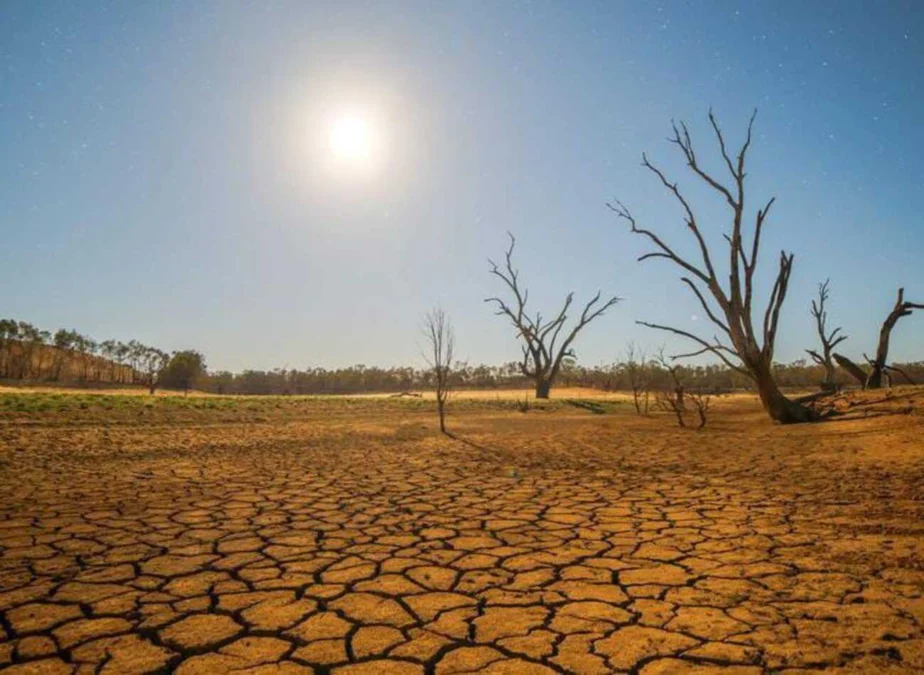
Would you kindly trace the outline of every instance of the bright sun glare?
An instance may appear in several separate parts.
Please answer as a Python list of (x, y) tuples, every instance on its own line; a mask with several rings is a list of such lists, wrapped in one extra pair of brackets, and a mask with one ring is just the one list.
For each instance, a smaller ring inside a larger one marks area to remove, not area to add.
[(365, 165), (371, 158), (374, 142), (372, 130), (367, 120), (357, 116), (351, 115), (339, 118), (332, 124), (329, 135), (330, 148), (337, 159), (356, 165)]

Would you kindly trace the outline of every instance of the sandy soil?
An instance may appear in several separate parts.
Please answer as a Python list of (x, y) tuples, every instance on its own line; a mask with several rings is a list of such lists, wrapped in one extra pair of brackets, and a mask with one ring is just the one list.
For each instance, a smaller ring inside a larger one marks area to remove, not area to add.
[(907, 389), (873, 407), (890, 415), (787, 428), (770, 425), (752, 400), (737, 397), (720, 402), (704, 432), (676, 429), (666, 417), (639, 418), (626, 402), (610, 401), (600, 414), (561, 403), (523, 413), (490, 397), (457, 403), (450, 424), (459, 439), (441, 437), (425, 402), (416, 400), (297, 400), (92, 396), (0, 395), (0, 668), (10, 673), (222, 673), (602, 673), (923, 672), (924, 653), (924, 390)]

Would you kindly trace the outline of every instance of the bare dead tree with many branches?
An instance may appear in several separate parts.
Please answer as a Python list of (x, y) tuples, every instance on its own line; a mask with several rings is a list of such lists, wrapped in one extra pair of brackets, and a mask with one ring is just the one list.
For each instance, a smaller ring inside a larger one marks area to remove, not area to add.
[(830, 294), (830, 278), (818, 285), (818, 300), (812, 299), (811, 313), (815, 320), (816, 328), (822, 347), (821, 352), (810, 349), (806, 350), (813, 360), (826, 369), (822, 389), (826, 391), (834, 391), (837, 387), (834, 379), (835, 371), (835, 366), (832, 356), (833, 351), (836, 346), (847, 339), (847, 335), (838, 335), (843, 328), (837, 327), (828, 333), (827, 326), (827, 311), (825, 306)]
[(505, 263), (503, 269), (489, 258), (490, 273), (502, 280), (512, 295), (514, 299), (510, 304), (498, 297), (486, 298), (485, 302), (496, 304), (496, 314), (507, 317), (516, 329), (518, 338), (523, 340), (522, 350), (523, 356), (520, 366), (521, 372), (535, 382), (535, 395), (537, 399), (548, 399), (550, 391), (565, 358), (576, 356), (571, 345), (581, 330), (620, 300), (616, 295), (601, 303), (601, 295), (599, 291), (584, 307), (577, 321), (567, 333), (562, 332), (568, 318), (567, 313), (573, 303), (573, 293), (568, 293), (560, 311), (551, 320), (544, 320), (538, 311), (533, 318), (527, 311), (528, 291), (520, 286), (519, 273), (512, 265), (512, 256), (515, 245), (515, 237), (509, 233), (510, 244), (505, 254)]
[(428, 364), (433, 371), (434, 383), (441, 433), (447, 433), (445, 422), (445, 410), (451, 388), (450, 378), (454, 349), (454, 332), (448, 316), (444, 310), (437, 308), (427, 312), (424, 318), (423, 332), (428, 344), (428, 352), (424, 354)]
[[(715, 337), (711, 341), (679, 328), (639, 321), (641, 325), (685, 337), (700, 346), (698, 350), (671, 358), (685, 358), (707, 353), (714, 355), (729, 367), (754, 381), (764, 408), (772, 419), (781, 423), (799, 423), (818, 420), (817, 412), (789, 399), (780, 391), (773, 374), (773, 356), (780, 314), (787, 292), (793, 264), (793, 255), (784, 251), (780, 253), (778, 271), (764, 313), (762, 330), (755, 329), (753, 317), (755, 276), (763, 227), (775, 199), (771, 198), (763, 207), (757, 210), (749, 243), (745, 243), (745, 167), (756, 111), (749, 121), (746, 139), (734, 160), (728, 153), (724, 136), (711, 110), (708, 115), (724, 162), (731, 176), (732, 185), (724, 183), (702, 168), (685, 122), (673, 123), (673, 135), (669, 140), (679, 148), (689, 169), (728, 204), (732, 214), (731, 233), (724, 236), (728, 244), (729, 279), (726, 287), (720, 282), (710, 251), (690, 203), (674, 183), (643, 154), (643, 166), (654, 174), (679, 203), (685, 215), (685, 224), (696, 240), (702, 261), (695, 263), (682, 257), (655, 232), (640, 227), (628, 208), (618, 200), (607, 206), (630, 224), (632, 232), (641, 235), (654, 244), (656, 250), (641, 256), (640, 261), (655, 258), (665, 258), (685, 271), (682, 281), (695, 295), (709, 319), (721, 332), (724, 338)], [(707, 298), (707, 293), (717, 307), (715, 311)]]

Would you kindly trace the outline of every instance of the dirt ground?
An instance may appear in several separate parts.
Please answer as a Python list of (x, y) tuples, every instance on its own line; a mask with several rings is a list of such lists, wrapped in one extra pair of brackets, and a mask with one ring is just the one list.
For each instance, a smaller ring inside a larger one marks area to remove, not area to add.
[(470, 397), (456, 401), (449, 421), (457, 440), (438, 435), (429, 402), (416, 399), (338, 399), (170, 397), (0, 392), (0, 670), (11, 673), (522, 673), (601, 673), (924, 672), (924, 389), (904, 389), (867, 408), (846, 399), (844, 409), (894, 413), (795, 427), (772, 426), (750, 398), (720, 400), (705, 431), (678, 430), (666, 416), (639, 417), (618, 397), (587, 407), (560, 401), (519, 413), (514, 397)]

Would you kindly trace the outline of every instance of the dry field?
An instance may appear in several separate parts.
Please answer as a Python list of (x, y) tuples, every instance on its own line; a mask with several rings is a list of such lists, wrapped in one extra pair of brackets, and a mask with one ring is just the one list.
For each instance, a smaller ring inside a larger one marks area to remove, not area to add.
[(0, 392), (0, 670), (11, 673), (481, 673), (746, 673), (815, 671), (893, 673), (924, 672), (924, 389), (904, 389), (867, 408), (895, 414), (787, 428), (770, 425), (751, 398), (721, 400), (704, 432), (676, 429), (666, 417), (638, 418), (620, 396), (581, 407), (561, 400), (521, 414), (512, 396), (471, 396), (457, 400), (449, 422), (459, 440), (439, 436), (429, 404), (419, 399), (230, 398)]

